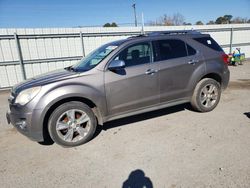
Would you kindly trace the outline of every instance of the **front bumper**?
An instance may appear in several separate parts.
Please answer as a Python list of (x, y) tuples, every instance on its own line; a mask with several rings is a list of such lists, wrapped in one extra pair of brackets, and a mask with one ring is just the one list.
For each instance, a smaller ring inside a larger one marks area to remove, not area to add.
[(8, 124), (12, 124), (20, 133), (26, 136), (30, 139), (34, 141), (40, 142), (44, 140), (43, 135), (43, 127), (38, 126), (36, 126), (40, 124), (38, 119), (38, 121), (37, 122), (37, 117), (39, 117), (39, 113), (40, 111), (35, 110), (32, 112), (23, 112), (21, 110), (18, 114), (17, 112), (14, 113), (11, 111), (6, 112), (6, 117)]

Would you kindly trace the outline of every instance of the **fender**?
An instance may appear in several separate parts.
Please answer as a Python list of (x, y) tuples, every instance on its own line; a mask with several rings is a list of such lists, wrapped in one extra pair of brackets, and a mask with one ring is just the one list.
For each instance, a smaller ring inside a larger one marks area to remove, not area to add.
[(201, 63), (193, 72), (189, 81), (188, 84), (187, 88), (189, 88), (189, 92), (188, 96), (192, 96), (194, 88), (196, 87), (196, 85), (202, 77), (206, 75), (206, 65), (205, 63)]
[(56, 87), (49, 85), (44, 86), (46, 87), (50, 87), (49, 89), (45, 87), (46, 92), (41, 91), (41, 95), (37, 98), (41, 99), (36, 103), (35, 110), (42, 110), (42, 114), (39, 122), (43, 123), (46, 114), (51, 107), (58, 102), (64, 99), (75, 97), (82, 98), (92, 101), (96, 106), (97, 107), (96, 111), (95, 111), (101, 119), (100, 120), (102, 124), (102, 118), (107, 112), (106, 101), (106, 97), (104, 92), (99, 90), (88, 85), (76, 83), (69, 83), (61, 85), (57, 83)]

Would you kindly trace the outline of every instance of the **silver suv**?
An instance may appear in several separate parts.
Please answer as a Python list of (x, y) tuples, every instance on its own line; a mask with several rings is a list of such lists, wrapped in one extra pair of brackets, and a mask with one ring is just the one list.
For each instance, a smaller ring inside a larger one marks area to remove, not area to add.
[(222, 89), (227, 87), (229, 80), (229, 71), (227, 65), (227, 57), (219, 45), (207, 34), (202, 34), (196, 31), (167, 31), (163, 32), (155, 32), (109, 43), (100, 47), (74, 65), (61, 70), (30, 79), (13, 87), (9, 101), (10, 110), (6, 114), (8, 122), (12, 124), (22, 133), (35, 141), (42, 142), (49, 138), (63, 146), (76, 146), (87, 142), (92, 138), (98, 124), (102, 125), (108, 121), (175, 105), (190, 102), (195, 110), (201, 112), (207, 112), (213, 110), (217, 105), (220, 99)]

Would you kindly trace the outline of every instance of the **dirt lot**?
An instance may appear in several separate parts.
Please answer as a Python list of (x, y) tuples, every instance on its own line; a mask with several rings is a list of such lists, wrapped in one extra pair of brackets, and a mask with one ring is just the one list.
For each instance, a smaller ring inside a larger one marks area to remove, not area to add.
[(187, 105), (182, 105), (107, 123), (95, 138), (85, 145), (79, 147), (66, 149), (55, 144), (45, 146), (31, 141), (17, 132), (10, 126), (6, 124), (5, 113), (8, 107), (7, 100), (8, 92), (1, 92), (0, 97), (0, 177), (1, 187), (70, 187), (74, 186), (81, 187), (121, 187), (126, 180), (128, 184), (138, 181), (140, 185), (148, 185), (152, 183), (154, 187), (245, 187), (250, 188), (250, 61), (243, 66), (235, 67), (230, 67), (231, 73), (231, 82), (229, 87), (223, 94), (219, 105), (213, 112), (201, 114), (191, 111)]

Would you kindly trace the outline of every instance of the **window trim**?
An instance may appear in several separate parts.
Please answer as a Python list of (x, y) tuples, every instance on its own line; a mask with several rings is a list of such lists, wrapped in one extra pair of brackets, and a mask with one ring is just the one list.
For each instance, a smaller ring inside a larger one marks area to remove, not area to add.
[[(188, 43), (186, 41), (185, 44), (187, 53), (187, 57), (193, 56), (197, 54), (197, 50)], [(195, 53), (193, 55), (189, 55), (188, 49), (188, 45), (189, 46), (195, 50)]]

